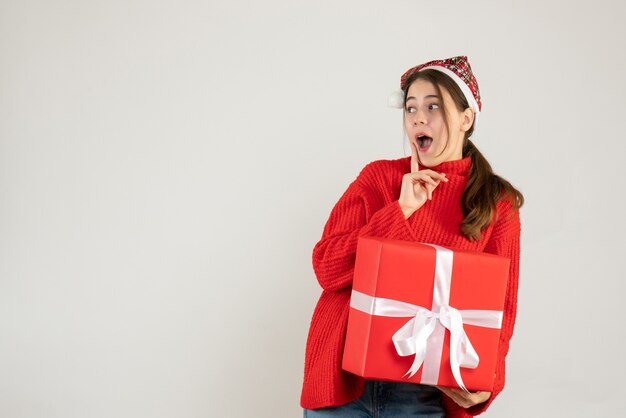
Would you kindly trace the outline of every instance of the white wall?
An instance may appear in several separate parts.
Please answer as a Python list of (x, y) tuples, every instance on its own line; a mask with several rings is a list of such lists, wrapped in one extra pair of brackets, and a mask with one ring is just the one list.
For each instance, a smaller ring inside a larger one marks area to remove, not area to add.
[(405, 69), (431, 59), (467, 54), (480, 84), (484, 107), (476, 141), (496, 170), (524, 192), (527, 202), (522, 211), (522, 252), (518, 319), (508, 358), (507, 386), (485, 417), (614, 416), (626, 410), (620, 398), (625, 367), (623, 313), (624, 191), (625, 49), (624, 4), (618, 0), (497, 2), (349, 1), (300, 2), (288, 1), (2, 1), (0, 8), (0, 417), (298, 417), (305, 341), (312, 310), (320, 292), (311, 265), (311, 251), (336, 200), (368, 161), (410, 155), (403, 140), (400, 111), (385, 106)]

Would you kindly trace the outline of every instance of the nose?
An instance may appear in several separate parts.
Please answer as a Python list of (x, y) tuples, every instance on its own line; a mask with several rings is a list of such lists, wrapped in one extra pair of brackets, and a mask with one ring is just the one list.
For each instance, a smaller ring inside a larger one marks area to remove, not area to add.
[(413, 115), (413, 124), (416, 125), (420, 124), (422, 125), (427, 123), (426, 113), (419, 109), (416, 109), (416, 110)]

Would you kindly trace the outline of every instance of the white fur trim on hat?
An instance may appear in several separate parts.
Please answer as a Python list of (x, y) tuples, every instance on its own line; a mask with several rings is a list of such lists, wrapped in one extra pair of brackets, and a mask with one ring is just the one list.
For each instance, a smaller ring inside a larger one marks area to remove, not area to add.
[(455, 73), (447, 68), (440, 66), (429, 66), (421, 69), (420, 68), (420, 72), (426, 69), (433, 69), (444, 73), (454, 80), (461, 90), (466, 98), (469, 104), (474, 111), (475, 115), (475, 120), (480, 112), (477, 101), (476, 100), (470, 89), (464, 81)]

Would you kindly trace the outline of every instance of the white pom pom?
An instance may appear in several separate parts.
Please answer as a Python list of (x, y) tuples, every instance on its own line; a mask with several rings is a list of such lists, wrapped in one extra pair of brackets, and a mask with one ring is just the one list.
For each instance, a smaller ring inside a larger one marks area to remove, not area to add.
[(404, 93), (401, 89), (393, 92), (389, 95), (388, 101), (388, 105), (389, 107), (398, 108), (403, 108), (404, 106)]

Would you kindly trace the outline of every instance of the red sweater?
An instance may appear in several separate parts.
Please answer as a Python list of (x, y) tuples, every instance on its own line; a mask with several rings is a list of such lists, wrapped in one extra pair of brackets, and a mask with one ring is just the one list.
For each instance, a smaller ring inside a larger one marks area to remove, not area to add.
[(505, 303), (494, 386), (490, 400), (467, 409), (460, 408), (448, 396), (443, 396), (447, 417), (469, 417), (485, 411), (504, 386), (505, 376), (505, 360), (515, 321), (518, 283), (520, 226), (519, 211), (513, 209), (509, 200), (500, 200), (497, 205), (497, 218), (483, 231), (481, 240), (469, 241), (460, 231), (460, 224), (463, 218), (461, 200), (472, 162), (470, 157), (442, 163), (432, 169), (446, 174), (449, 181), (440, 183), (433, 193), (433, 197), (406, 220), (399, 204), (402, 176), (410, 170), (410, 156), (394, 160), (377, 160), (366, 165), (333, 207), (320, 239), (313, 249), (312, 260), (314, 272), (323, 290), (312, 316), (306, 347), (304, 378), (301, 396), (301, 407), (309, 409), (342, 405), (357, 399), (363, 393), (365, 380), (341, 368), (358, 236), (366, 235), (418, 242), (426, 242), (459, 249), (487, 252), (511, 258), (510, 271)]

